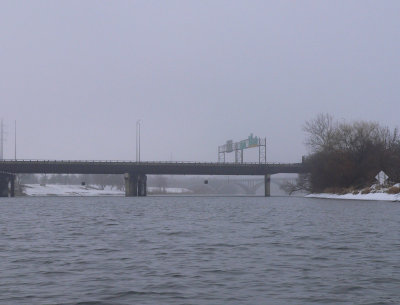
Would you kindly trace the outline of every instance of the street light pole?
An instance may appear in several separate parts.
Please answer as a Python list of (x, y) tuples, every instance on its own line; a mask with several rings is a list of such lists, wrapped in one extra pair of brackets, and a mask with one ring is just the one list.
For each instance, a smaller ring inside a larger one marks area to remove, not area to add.
[(4, 130), (3, 119), (1, 119), (0, 122), (0, 160), (3, 160), (3, 156), (4, 140)]
[(139, 163), (141, 159), (141, 129), (140, 131), (141, 127), (140, 122), (139, 120)]
[(17, 124), (15, 119), (14, 137), (15, 135), (14, 140), (14, 141), (15, 147), (14, 145), (15, 160), (17, 160)]
[(136, 161), (139, 162), (140, 162), (140, 124), (141, 120), (138, 120), (136, 123)]

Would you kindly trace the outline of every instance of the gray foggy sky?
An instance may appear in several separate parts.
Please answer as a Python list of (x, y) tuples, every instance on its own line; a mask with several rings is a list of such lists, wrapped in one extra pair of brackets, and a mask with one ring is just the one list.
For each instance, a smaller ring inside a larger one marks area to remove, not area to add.
[[(142, 160), (174, 160), (217, 161), (217, 147), (229, 139), (242, 140), (251, 133), (267, 138), (267, 160), (271, 162), (297, 162), (305, 152), (302, 124), (320, 113), (331, 113), (336, 119), (376, 121), (391, 128), (399, 126), (400, 110), (400, 38), (400, 1), (231, 1), (4, 1), (0, 5), (0, 115), (7, 125), (7, 139), (4, 158), (14, 158), (14, 119), (18, 125), (18, 157), (48, 159), (109, 159), (124, 160), (135, 159), (135, 126), (138, 119), (142, 119)], [(252, 162), (256, 152), (245, 152), (245, 160)]]

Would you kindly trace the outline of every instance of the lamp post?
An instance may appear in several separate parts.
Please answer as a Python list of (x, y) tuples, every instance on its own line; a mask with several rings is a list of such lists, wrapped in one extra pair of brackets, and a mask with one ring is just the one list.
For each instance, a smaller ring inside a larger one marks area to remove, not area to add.
[(0, 160), (3, 160), (3, 156), (4, 140), (4, 128), (3, 119), (1, 119), (0, 122)]
[(140, 124), (141, 120), (138, 120), (136, 123), (136, 161), (139, 162), (140, 162)]
[(16, 161), (17, 159), (17, 124), (15, 119), (14, 132), (14, 155)]

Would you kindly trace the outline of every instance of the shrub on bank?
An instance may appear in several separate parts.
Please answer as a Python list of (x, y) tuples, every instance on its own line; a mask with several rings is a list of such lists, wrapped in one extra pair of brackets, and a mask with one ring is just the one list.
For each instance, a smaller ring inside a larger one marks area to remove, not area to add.
[(361, 194), (369, 194), (371, 191), (372, 190), (368, 187), (364, 189), (361, 191)]
[(395, 186), (393, 186), (391, 187), (387, 190), (388, 195), (389, 194), (396, 194), (400, 193), (400, 187)]

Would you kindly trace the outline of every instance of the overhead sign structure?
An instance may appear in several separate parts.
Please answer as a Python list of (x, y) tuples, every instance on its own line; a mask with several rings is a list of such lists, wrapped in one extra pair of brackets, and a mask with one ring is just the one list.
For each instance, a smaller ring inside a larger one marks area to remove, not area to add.
[(228, 140), (225, 144), (218, 147), (218, 162), (225, 163), (225, 154), (228, 153), (235, 152), (235, 163), (243, 163), (243, 150), (245, 149), (257, 147), (259, 148), (259, 163), (266, 163), (266, 138), (262, 139), (252, 134), (246, 139), (238, 142), (233, 142), (233, 140)]

